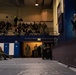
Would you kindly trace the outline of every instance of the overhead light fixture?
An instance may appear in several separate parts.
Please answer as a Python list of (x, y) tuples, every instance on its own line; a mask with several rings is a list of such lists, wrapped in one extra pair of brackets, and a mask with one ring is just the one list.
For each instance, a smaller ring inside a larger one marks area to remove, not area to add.
[(35, 6), (36, 6), (40, 5), (36, 3)]
[(37, 0), (36, 1), (35, 6), (39, 6), (39, 3), (38, 5)]
[(37, 38), (37, 41), (41, 41), (41, 38)]

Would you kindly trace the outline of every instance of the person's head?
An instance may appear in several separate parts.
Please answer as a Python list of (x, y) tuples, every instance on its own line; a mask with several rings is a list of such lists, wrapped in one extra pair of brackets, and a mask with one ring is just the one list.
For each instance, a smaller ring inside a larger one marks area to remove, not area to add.
[(75, 18), (76, 18), (76, 13), (72, 16)]
[(25, 45), (28, 46), (28, 44)]
[(37, 46), (37, 44), (34, 45)]

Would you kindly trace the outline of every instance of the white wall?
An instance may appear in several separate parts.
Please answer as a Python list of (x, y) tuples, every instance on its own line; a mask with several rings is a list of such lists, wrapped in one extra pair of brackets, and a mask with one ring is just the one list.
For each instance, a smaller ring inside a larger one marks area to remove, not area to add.
[(53, 34), (53, 28), (54, 30), (53, 25), (53, 9), (43, 9), (41, 12), (41, 20), (44, 21), (49, 21), (47, 22), (46, 23), (49, 29), (50, 33), (49, 32), (50, 35)]
[(40, 16), (41, 12), (41, 8), (37, 7), (23, 7), (25, 8), (20, 8), (22, 9), (18, 12), (20, 13), (20, 12), (22, 13), (18, 15), (22, 17), (24, 21), (40, 21), (41, 19), (41, 14)]
[[(39, 7), (32, 7), (28, 6), (26, 7), (0, 7), (0, 21), (3, 20), (8, 21), (8, 20), (12, 21), (14, 18), (14, 16), (18, 16), (19, 18), (23, 18), (24, 21), (42, 21), (40, 20), (45, 21), (47, 21), (52, 19), (52, 10), (50, 9), (41, 10), (43, 9)], [(5, 17), (8, 16), (8, 18)], [(46, 10), (46, 11), (45, 12), (45, 10)], [(45, 16), (44, 17), (44, 15), (45, 15)], [(44, 18), (45, 17), (47, 18)]]
[[(8, 21), (6, 20), (11, 20), (11, 22), (14, 18), (14, 16), (18, 16), (19, 18), (23, 18), (24, 21), (42, 21), (40, 20), (44, 21), (46, 21), (50, 20), (48, 21), (52, 20), (53, 16), (52, 17), (53, 12), (52, 9), (43, 9), (40, 7), (36, 7), (32, 6), (34, 7), (28, 6), (24, 7), (0, 7), (0, 21), (3, 20)], [(8, 16), (8, 18), (5, 17)]]
[[(17, 8), (14, 8), (10, 7), (12, 8), (8, 7), (7, 8), (5, 7), (0, 7), (0, 21), (2, 21), (2, 20), (6, 22), (7, 21), (9, 21), (13, 23), (14, 16), (17, 15)], [(8, 18), (5, 17), (8, 16)]]
[(53, 10), (51, 9), (43, 9), (41, 13), (41, 17), (42, 21), (52, 21), (53, 19)]
[[(10, 21), (13, 22), (14, 16), (18, 16), (18, 18), (23, 18), (24, 21), (40, 21), (41, 19), (41, 14), (40, 16), (41, 12), (41, 9), (40, 8), (32, 7), (27, 7), (23, 8), (19, 7), (0, 7), (0, 22), (2, 20), (6, 21)], [(8, 18), (5, 17), (8, 16)]]

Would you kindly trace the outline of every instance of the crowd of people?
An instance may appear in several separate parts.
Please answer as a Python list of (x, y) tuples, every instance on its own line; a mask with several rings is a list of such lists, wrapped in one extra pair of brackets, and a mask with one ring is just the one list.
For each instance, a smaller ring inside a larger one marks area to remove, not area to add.
[[(52, 53), (51, 46), (48, 44), (43, 43), (42, 45), (38, 46), (36, 45), (38, 44), (35, 44), (34, 49), (32, 51), (32, 57), (42, 57), (42, 59), (51, 59), (52, 61)], [(25, 52), (27, 58), (28, 56), (29, 58), (30, 54), (31, 49), (29, 45), (27, 44), (25, 48), (25, 49), (26, 54)]]
[(11, 28), (12, 24), (11, 23), (7, 21), (8, 22), (1, 21), (0, 24), (0, 35), (7, 35), (8, 34), (8, 30)]
[(10, 28), (11, 30), (14, 29), (16, 30), (12, 31), (14, 34), (15, 35), (20, 35), (18, 36), (23, 35), (49, 35), (49, 29), (44, 21), (43, 23), (41, 22), (32, 22), (31, 24), (31, 21), (29, 25), (26, 21), (26, 23), (22, 21), (24, 20), (22, 18), (18, 19), (17, 15), (14, 19), (14, 24), (13, 26), (10, 22), (6, 21), (8, 22), (1, 21), (0, 24), (0, 35), (7, 35)]
[(42, 22), (36, 23), (36, 22), (28, 24), (26, 21), (26, 23), (19, 21), (21, 22), (17, 23), (17, 26), (15, 22), (15, 25), (12, 25), (10, 22), (6, 21), (8, 22), (1, 21), (0, 24), (0, 35), (7, 35), (8, 34), (9, 36), (8, 32), (11, 28), (11, 31), (13, 29), (15, 30), (11, 32), (15, 35), (20, 35), (18, 36), (23, 35), (49, 35), (49, 29), (46, 24), (47, 23), (40, 23)]
[(49, 30), (46, 24), (45, 23), (41, 24), (41, 22), (37, 23), (34, 22), (33, 25), (31, 22), (30, 24), (26, 23), (21, 23), (21, 22), (15, 27), (15, 31), (14, 34), (17, 35), (49, 35)]

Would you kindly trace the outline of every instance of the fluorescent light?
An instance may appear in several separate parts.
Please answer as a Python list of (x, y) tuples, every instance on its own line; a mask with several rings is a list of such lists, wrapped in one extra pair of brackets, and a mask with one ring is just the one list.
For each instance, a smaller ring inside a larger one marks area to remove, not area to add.
[(39, 6), (38, 2), (37, 4), (36, 2), (35, 6)]
[(38, 38), (37, 41), (41, 41), (41, 38)]

